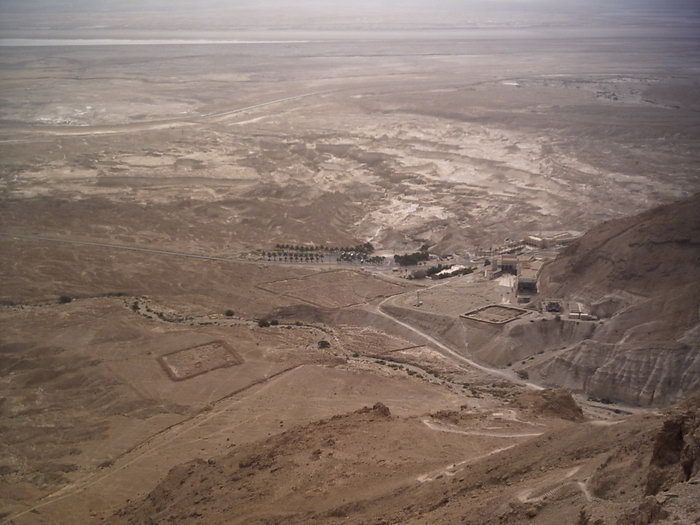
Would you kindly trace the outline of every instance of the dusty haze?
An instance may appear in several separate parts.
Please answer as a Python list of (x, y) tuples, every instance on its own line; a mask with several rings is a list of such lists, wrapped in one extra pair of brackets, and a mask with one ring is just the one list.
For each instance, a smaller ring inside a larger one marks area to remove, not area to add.
[(669, 410), (700, 385), (697, 212), (700, 187), (700, 15), (697, 1), (204, 1), (0, 1), (0, 525), (199, 523), (507, 524), (618, 523), (698, 523), (697, 399)]

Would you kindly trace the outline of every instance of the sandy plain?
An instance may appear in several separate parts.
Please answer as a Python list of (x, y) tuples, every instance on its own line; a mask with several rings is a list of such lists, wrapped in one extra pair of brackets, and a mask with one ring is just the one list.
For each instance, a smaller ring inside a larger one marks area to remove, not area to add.
[[(2, 177), (4, 229), (50, 233), (231, 253), (273, 246), (278, 242), (348, 243), (363, 238), (390, 249), (411, 249), (428, 241), (447, 253), (539, 230), (570, 229), (582, 231), (603, 220), (635, 212), (697, 191), (695, 134), (697, 80), (685, 66), (697, 52), (694, 39), (680, 40), (669, 50), (626, 37), (598, 49), (583, 40), (514, 37), (492, 41), (466, 33), (457, 39), (406, 41), (373, 36), (374, 40), (256, 45), (24, 47), (3, 47)], [(58, 198), (62, 213), (51, 212)], [(91, 215), (89, 225), (77, 218)]]
[[(378, 304), (390, 295), (407, 308), (415, 298), (415, 285), (347, 267), (244, 263), (245, 254), (283, 243), (341, 246), (370, 241), (385, 252), (413, 250), (428, 242), (437, 253), (463, 252), (539, 230), (578, 230), (698, 191), (698, 75), (688, 64), (698, 60), (697, 39), (683, 36), (660, 44), (632, 32), (596, 41), (559, 35), (434, 33), (415, 40), (401, 33), (362, 35), (331, 41), (293, 36), (305, 42), (223, 45), (0, 47), (0, 199), (0, 231), (212, 255), (233, 261), (211, 261), (0, 236), (2, 355), (2, 512), (4, 523), (97, 523), (103, 518), (126, 522), (116, 511), (150, 492), (171, 468), (196, 458), (215, 459), (237, 447), (273, 447), (288, 428), (305, 435), (305, 426), (382, 401), (399, 421), (350, 415), (337, 469), (356, 473), (329, 493), (309, 476), (288, 491), (296, 494), (284, 512), (297, 512), (310, 493), (317, 512), (433, 480), (442, 488), (460, 461), (475, 460), (531, 437), (533, 424), (555, 431), (565, 424), (560, 417), (528, 412), (520, 422), (498, 417), (525, 388), (450, 358), (434, 344), (377, 313)], [(172, 381), (158, 358), (218, 341), (233, 347), (243, 362)], [(426, 306), (455, 316), (503, 297), (505, 290), (489, 285), (462, 301), (459, 286), (425, 293)], [(476, 413), (451, 423), (425, 416), (443, 410)], [(527, 485), (508, 495), (530, 501), (539, 486)], [(547, 473), (545, 481), (564, 479), (572, 467)], [(313, 439), (299, 448), (305, 459), (318, 446)], [(280, 317), (280, 324), (262, 329), (256, 321)], [(383, 446), (368, 459), (363, 453), (379, 441)], [(409, 450), (396, 441), (403, 437), (417, 444)], [(388, 462), (386, 475), (377, 475), (379, 461)], [(495, 439), (489, 431), (514, 434)], [(61, 294), (75, 299), (61, 305)]]

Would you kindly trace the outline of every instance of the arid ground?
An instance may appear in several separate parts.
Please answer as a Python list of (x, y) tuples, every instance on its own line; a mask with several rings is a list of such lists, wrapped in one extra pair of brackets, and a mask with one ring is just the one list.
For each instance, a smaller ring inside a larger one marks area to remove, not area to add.
[[(472, 353), (454, 343), (464, 337), (444, 321), (480, 307), (509, 301), (509, 288), (475, 274), (426, 285), (351, 264), (288, 264), (255, 260), (254, 254), (282, 243), (336, 247), (371, 242), (382, 255), (413, 251), (427, 244), (435, 255), (472, 255), (476, 249), (546, 230), (586, 231), (597, 224), (687, 197), (699, 191), (700, 46), (692, 30), (627, 27), (584, 31), (493, 29), (347, 32), (333, 38), (320, 32), (216, 33), (216, 39), (263, 40), (267, 43), (0, 46), (0, 517), (7, 525), (117, 523), (351, 523), (438, 523), (456, 523), (470, 507), (474, 523), (538, 521), (557, 524), (572, 511), (598, 520), (635, 511), (642, 480), (608, 481), (606, 466), (635, 461), (634, 450), (606, 459), (619, 437), (654, 436), (664, 416), (657, 409), (599, 402), (561, 391), (542, 391), (520, 370), (539, 353), (506, 346)], [(14, 30), (6, 19), (2, 38), (66, 38), (75, 28)], [(82, 38), (142, 39), (142, 31), (83, 31)], [(554, 317), (528, 311), (515, 325), (546, 326)], [(452, 507), (462, 497), (473, 499), (473, 506)]]

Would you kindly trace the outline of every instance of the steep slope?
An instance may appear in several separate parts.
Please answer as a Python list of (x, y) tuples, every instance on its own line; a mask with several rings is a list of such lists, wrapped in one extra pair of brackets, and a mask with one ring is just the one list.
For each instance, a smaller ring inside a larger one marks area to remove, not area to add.
[(646, 297), (655, 297), (676, 288), (696, 284), (700, 281), (700, 193), (685, 200), (653, 209), (638, 215), (606, 222), (594, 228), (567, 248), (556, 260), (543, 269), (540, 286), (547, 296), (576, 296), (584, 298), (597, 299), (615, 290)]
[[(484, 525), (532, 523), (558, 525), (564, 523), (605, 524), (697, 523), (700, 513), (695, 500), (700, 492), (700, 410), (697, 399), (658, 415), (640, 415), (614, 421), (584, 421), (567, 393), (550, 391), (541, 399), (533, 392), (516, 402), (520, 407), (529, 406), (533, 409), (517, 413), (530, 428), (528, 438), (492, 444), (492, 452), (443, 466), (429, 474), (415, 477), (416, 457), (427, 468), (431, 449), (433, 460), (443, 461), (444, 446), (458, 447), (479, 419), (470, 412), (433, 414), (434, 439), (426, 441), (428, 430), (421, 430), (400, 450), (385, 440), (410, 428), (419, 429), (410, 420), (391, 416), (383, 405), (301, 427), (214, 460), (191, 462), (174, 468), (151, 494), (114, 514), (107, 522), (113, 524), (194, 523), (327, 524), (439, 524), (460, 523)], [(537, 413), (553, 413), (575, 422), (552, 424), (552, 420), (536, 418)], [(464, 452), (473, 445), (463, 442)]]
[(636, 404), (668, 404), (700, 388), (700, 193), (688, 199), (654, 209), (639, 215), (605, 223), (595, 228), (565, 250), (558, 259), (544, 267), (539, 287), (543, 296), (582, 301), (590, 305), (593, 312), (601, 317), (590, 336), (574, 343), (552, 359), (534, 366), (532, 370), (544, 382), (584, 391), (599, 397), (608, 397)]

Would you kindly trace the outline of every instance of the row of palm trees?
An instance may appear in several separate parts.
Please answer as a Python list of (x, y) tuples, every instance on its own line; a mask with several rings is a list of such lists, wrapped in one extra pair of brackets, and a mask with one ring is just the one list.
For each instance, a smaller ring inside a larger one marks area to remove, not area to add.
[[(302, 263), (300, 262), (313, 263), (319, 263), (326, 260), (327, 255), (316, 253), (302, 253), (283, 251), (271, 251), (267, 252), (263, 252), (263, 256), (269, 261), (289, 262)], [(369, 257), (364, 253), (352, 251), (342, 252), (335, 258), (337, 263), (347, 262), (351, 263), (370, 264), (383, 264), (387, 258), (380, 256)]]
[(313, 246), (282, 244), (276, 244), (275, 248), (278, 251), (285, 251), (305, 253), (321, 252), (328, 253), (342, 253), (357, 252), (366, 254), (370, 254), (374, 252), (374, 247), (371, 243), (368, 242), (354, 246), (347, 246), (343, 247), (331, 246)]
[(324, 259), (324, 255), (317, 253), (308, 253), (286, 252), (263, 252), (267, 260), (278, 261), (291, 261), (298, 262), (302, 261), (309, 262), (320, 262)]

